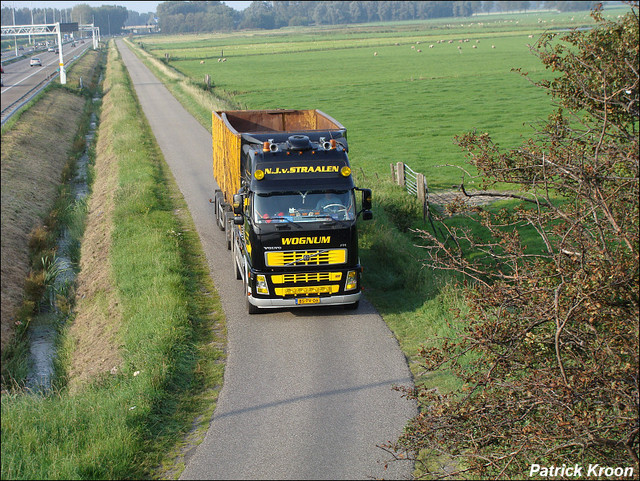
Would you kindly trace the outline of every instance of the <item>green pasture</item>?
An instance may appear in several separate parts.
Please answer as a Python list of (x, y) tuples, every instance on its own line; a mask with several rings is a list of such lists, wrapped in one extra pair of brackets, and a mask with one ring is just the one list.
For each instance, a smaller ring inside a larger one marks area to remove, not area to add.
[(170, 65), (197, 82), (203, 82), (206, 74), (210, 75), (215, 92), (231, 94), (242, 108), (319, 108), (347, 126), (352, 164), (368, 174), (387, 175), (390, 163), (405, 162), (414, 170), (425, 173), (431, 189), (447, 189), (460, 181), (461, 171), (451, 167), (437, 167), (445, 164), (469, 166), (464, 154), (453, 142), (454, 136), (473, 130), (488, 132), (504, 147), (517, 147), (522, 139), (532, 135), (532, 125), (546, 118), (552, 108), (550, 97), (513, 69), (520, 68), (536, 80), (550, 75), (528, 48), (546, 30), (588, 24), (588, 14), (564, 15), (548, 13), (517, 16), (488, 16), (453, 24), (451, 20), (326, 28), (286, 29), (275, 32), (240, 32), (225, 34), (137, 38), (151, 54), (163, 60), (168, 53)]
[[(239, 108), (319, 108), (347, 126), (350, 151), (358, 185), (374, 188), (374, 221), (360, 225), (361, 260), (365, 268), (365, 295), (371, 300), (397, 337), (418, 382), (426, 382), (443, 390), (456, 389), (455, 380), (445, 375), (435, 378), (422, 370), (418, 354), (419, 346), (435, 336), (457, 336), (458, 325), (454, 313), (466, 310), (460, 291), (450, 287), (459, 277), (423, 267), (422, 239), (410, 229), (432, 229), (422, 218), (422, 205), (390, 182), (390, 163), (404, 161), (413, 169), (426, 174), (430, 189), (447, 190), (460, 183), (462, 171), (454, 167), (437, 167), (448, 164), (469, 168), (465, 155), (453, 142), (454, 137), (473, 129), (489, 132), (502, 146), (515, 147), (533, 134), (532, 126), (553, 110), (550, 97), (512, 69), (520, 68), (536, 80), (551, 75), (528, 49), (545, 30), (592, 24), (587, 12), (581, 15), (537, 14), (514, 16), (489, 16), (455, 24), (449, 19), (439, 21), (314, 28), (301, 28), (221, 34), (135, 37), (133, 43), (163, 62), (168, 53), (168, 64), (202, 87), (205, 74), (211, 75), (214, 96), (226, 98)], [(181, 93), (184, 82), (145, 60), (172, 91)], [(180, 97), (208, 129), (206, 108)], [(534, 249), (539, 239), (526, 240)], [(505, 208), (503, 202), (493, 208)], [(454, 224), (463, 220), (448, 219)]]

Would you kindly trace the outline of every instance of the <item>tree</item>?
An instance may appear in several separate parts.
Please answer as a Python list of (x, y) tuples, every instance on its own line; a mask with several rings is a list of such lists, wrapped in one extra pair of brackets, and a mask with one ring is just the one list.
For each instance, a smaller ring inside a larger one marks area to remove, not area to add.
[(366, 21), (366, 12), (363, 5), (363, 2), (359, 1), (352, 1), (349, 5), (349, 12), (352, 22), (357, 23), (361, 23)]
[(74, 22), (77, 22), (82, 25), (91, 24), (93, 20), (93, 9), (87, 4), (76, 4), (72, 9), (71, 15)]
[(240, 24), (241, 28), (248, 28), (253, 29), (257, 28), (264, 29), (275, 29), (275, 14), (273, 6), (271, 3), (264, 1), (254, 1), (243, 11), (243, 18)]
[(556, 6), (557, 10), (561, 12), (576, 11), (582, 11), (591, 9), (596, 2), (592, 1), (576, 1), (572, 0), (570, 1), (557, 1)]
[(100, 7), (92, 9), (93, 21), (88, 23), (94, 23), (95, 26), (99, 27), (102, 35), (115, 35), (121, 33), (122, 28), (124, 25), (128, 15), (126, 7), (120, 6), (114, 6), (104, 5)]
[[(639, 423), (639, 318), (639, 155), (638, 146), (639, 104), (639, 61), (638, 2), (632, 3), (630, 12), (615, 22), (604, 20), (599, 6), (591, 12), (597, 27), (587, 31), (543, 35), (532, 50), (555, 78), (534, 83), (551, 94), (557, 109), (522, 147), (503, 152), (486, 133), (471, 132), (456, 138), (488, 185), (501, 181), (516, 187), (528, 201), (512, 211), (495, 213), (477, 207), (468, 217), (479, 222), (489, 237), (479, 238), (466, 229), (447, 227), (448, 243), (423, 230), (428, 266), (462, 272), (469, 281), (465, 290), (469, 305), (463, 334), (458, 339), (441, 339), (424, 346), (423, 353), (426, 370), (450, 369), (463, 385), (459, 392), (443, 393), (419, 387), (408, 393), (424, 407), (392, 449), (413, 459), (419, 454), (446, 464), (440, 471), (431, 464), (423, 467), (429, 476), (499, 478), (525, 478), (533, 463), (549, 466), (575, 465), (630, 466), (638, 473)], [(520, 236), (526, 226), (538, 236), (540, 248), (535, 249)], [(460, 202), (449, 207), (451, 213), (471, 208)]]
[(472, 2), (468, 1), (454, 1), (452, 6), (453, 8), (453, 12), (454, 16), (459, 17), (467, 17), (472, 16), (473, 10)]

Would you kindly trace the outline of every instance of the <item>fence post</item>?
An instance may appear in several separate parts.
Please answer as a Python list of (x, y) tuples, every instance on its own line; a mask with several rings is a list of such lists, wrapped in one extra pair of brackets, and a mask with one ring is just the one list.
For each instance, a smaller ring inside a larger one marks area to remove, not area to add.
[(416, 178), (417, 190), (417, 198), (422, 202), (423, 210), (423, 220), (424, 222), (429, 214), (429, 206), (428, 193), (427, 182), (424, 174), (418, 173)]
[(426, 195), (425, 183), (425, 179), (424, 174), (420, 173), (416, 173), (416, 181), (417, 199), (423, 204), (425, 203)]
[(211, 81), (210, 76), (209, 74), (205, 74), (205, 79), (204, 79), (207, 90), (209, 90), (211, 85)]
[(400, 162), (398, 162), (396, 172), (397, 176), (396, 180), (397, 184), (404, 187), (405, 185), (405, 174), (404, 163)]

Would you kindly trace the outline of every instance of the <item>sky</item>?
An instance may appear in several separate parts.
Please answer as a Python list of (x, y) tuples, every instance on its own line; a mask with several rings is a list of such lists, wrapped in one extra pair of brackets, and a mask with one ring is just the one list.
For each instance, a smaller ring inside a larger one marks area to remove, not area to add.
[[(162, 1), (112, 1), (108, 0), (96, 1), (85, 1), (81, 0), (71, 1), (6, 1), (2, 0), (2, 7), (28, 8), (53, 8), (62, 9), (71, 8), (77, 4), (87, 4), (93, 7), (98, 7), (104, 5), (111, 5), (124, 6), (129, 10), (136, 11), (140, 13), (155, 12), (157, 6)], [(244, 10), (252, 1), (229, 1), (223, 0), (225, 4), (237, 10)]]

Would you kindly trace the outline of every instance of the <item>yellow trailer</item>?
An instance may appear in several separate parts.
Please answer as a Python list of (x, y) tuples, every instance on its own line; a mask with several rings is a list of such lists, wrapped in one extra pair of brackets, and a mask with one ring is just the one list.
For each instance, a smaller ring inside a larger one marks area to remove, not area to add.
[(243, 134), (246, 143), (264, 142), (278, 134), (292, 135), (297, 134), (313, 134), (314, 132), (333, 133), (337, 136), (346, 138), (346, 129), (337, 121), (319, 110), (302, 110), (277, 109), (273, 110), (250, 110), (216, 111), (212, 112), (213, 168), (213, 175), (223, 195), (224, 201), (227, 205), (232, 205), (232, 196), (239, 191), (241, 180), (241, 161), (243, 141)]

